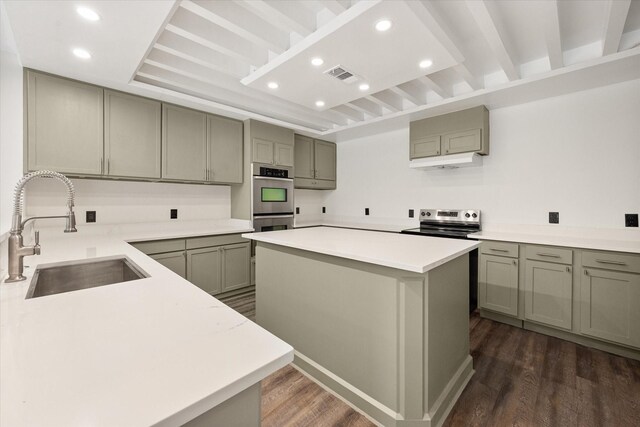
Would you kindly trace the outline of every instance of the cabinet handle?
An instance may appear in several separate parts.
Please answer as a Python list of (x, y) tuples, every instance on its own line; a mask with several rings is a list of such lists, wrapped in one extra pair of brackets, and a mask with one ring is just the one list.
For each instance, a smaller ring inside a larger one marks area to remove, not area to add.
[(437, 149), (436, 154), (439, 155), (440, 153), (439, 149), (438, 151)]
[(104, 163), (102, 155), (100, 158), (100, 174), (103, 174), (104, 172)]
[(618, 265), (623, 266), (627, 265), (626, 263), (621, 261), (607, 260), (596, 259), (595, 261), (599, 263), (605, 264)]
[(449, 150), (445, 150), (445, 151), (448, 155), (449, 151)]
[(571, 273), (571, 268), (570, 267), (566, 267), (566, 269), (567, 273)]
[(488, 248), (492, 251), (507, 253), (509, 251), (505, 249), (490, 248)]
[(107, 159), (107, 175), (111, 174), (110, 173), (110, 159), (111, 158)]
[(513, 260), (513, 265), (516, 266), (517, 266), (517, 261), (515, 260)]
[(589, 274), (588, 270), (586, 269), (585, 268), (584, 273), (587, 277)]
[(538, 252), (537, 255), (539, 256), (555, 258), (562, 258), (558, 255), (549, 253), (542, 253)]

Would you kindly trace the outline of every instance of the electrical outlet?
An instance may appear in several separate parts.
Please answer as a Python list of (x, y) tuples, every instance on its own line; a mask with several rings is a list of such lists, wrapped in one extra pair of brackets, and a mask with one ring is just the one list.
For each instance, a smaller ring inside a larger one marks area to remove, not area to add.
[(409, 218), (414, 218), (414, 209), (409, 209), (408, 214)]
[(322, 207), (322, 213), (326, 213), (326, 207)]
[(368, 216), (369, 214), (369, 208), (365, 208), (365, 215)]
[(559, 224), (559, 212), (549, 212), (549, 223), (554, 224)]
[(177, 219), (178, 217), (178, 209), (171, 209), (170, 212), (170, 219)]
[(295, 208), (295, 213), (298, 214), (300, 214), (300, 208), (298, 207)]
[(639, 216), (636, 212), (636, 214), (625, 214), (625, 227), (639, 227)]
[(96, 211), (86, 211), (86, 223), (95, 223), (96, 221)]

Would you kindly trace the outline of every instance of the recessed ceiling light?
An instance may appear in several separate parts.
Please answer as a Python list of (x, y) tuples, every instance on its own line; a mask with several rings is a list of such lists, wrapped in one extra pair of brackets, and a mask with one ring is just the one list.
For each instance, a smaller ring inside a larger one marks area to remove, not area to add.
[(359, 85), (359, 89), (362, 91), (366, 91), (369, 90), (370, 87), (369, 84), (365, 83), (363, 83)]
[(316, 101), (315, 105), (318, 107), (324, 107), (325, 103), (324, 101), (318, 100), (320, 101)]
[(79, 48), (75, 48), (74, 50), (73, 48), (73, 54), (77, 57), (83, 59), (87, 59), (91, 58), (91, 55), (87, 50)]
[(277, 89), (279, 87), (278, 83), (274, 82), (270, 82), (266, 85), (271, 89)]
[(311, 64), (315, 66), (321, 66), (324, 62), (322, 58), (316, 57), (311, 60)]
[(382, 32), (386, 31), (390, 29), (392, 25), (391, 21), (386, 19), (385, 19), (378, 21), (375, 25), (376, 31)]
[(433, 61), (429, 59), (426, 59), (421, 61), (420, 60), (419, 67), (425, 69), (430, 67), (433, 65)]
[(96, 21), (100, 20), (100, 16), (94, 11), (88, 8), (84, 7), (79, 7), (76, 9), (78, 14), (84, 18), (90, 21)]

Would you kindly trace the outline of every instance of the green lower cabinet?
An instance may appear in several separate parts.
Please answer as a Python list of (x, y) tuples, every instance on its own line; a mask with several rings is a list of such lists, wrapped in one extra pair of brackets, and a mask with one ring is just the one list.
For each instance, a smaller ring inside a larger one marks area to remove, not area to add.
[(581, 284), (581, 317), (580, 328), (582, 334), (634, 347), (640, 348), (640, 275), (621, 272), (587, 268), (583, 268)]
[(479, 304), (481, 308), (512, 316), (518, 316), (518, 284), (519, 280), (518, 267), (518, 261), (512, 258), (481, 254), (480, 258), (479, 267)]
[(546, 262), (527, 260), (525, 276), (525, 319), (541, 323), (546, 325), (570, 330), (572, 326), (572, 267), (567, 265)]
[(221, 269), (221, 249), (218, 247), (210, 247), (212, 248), (193, 249), (187, 251), (187, 280), (199, 287), (208, 293), (215, 294), (222, 292)]
[(187, 277), (186, 273), (185, 262), (185, 251), (181, 250), (183, 251), (179, 251), (157, 254), (148, 255), (170, 270), (184, 278)]
[(222, 247), (222, 291), (229, 291), (245, 287), (251, 285), (250, 260), (250, 243), (242, 243)]

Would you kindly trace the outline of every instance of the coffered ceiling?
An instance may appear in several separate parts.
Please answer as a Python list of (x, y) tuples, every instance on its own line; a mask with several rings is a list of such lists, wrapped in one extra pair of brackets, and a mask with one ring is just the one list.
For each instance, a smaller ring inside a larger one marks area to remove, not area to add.
[[(402, 118), (406, 120), (480, 104), (504, 105), (640, 77), (640, 1), (634, 0), (459, 0), (440, 1), (394, 0), (272, 0), (90, 1), (84, 2), (106, 18), (96, 27), (59, 27), (77, 18), (59, 2), (4, 1), (24, 65), (102, 84), (128, 86), (142, 93), (160, 92), (165, 99), (188, 101), (215, 112), (226, 111), (239, 118), (254, 117), (290, 126), (304, 132), (328, 136), (375, 123)], [(80, 37), (88, 36), (88, 48), (105, 65), (81, 71), (61, 48), (51, 49), (48, 45), (65, 43), (73, 32)], [(326, 73), (337, 65), (354, 75), (343, 81)], [(387, 31), (377, 31), (376, 24), (387, 19), (391, 25)], [(323, 65), (313, 65), (311, 61), (320, 57)], [(101, 44), (99, 36), (102, 32), (107, 38)], [(108, 36), (118, 44), (108, 44)]]

